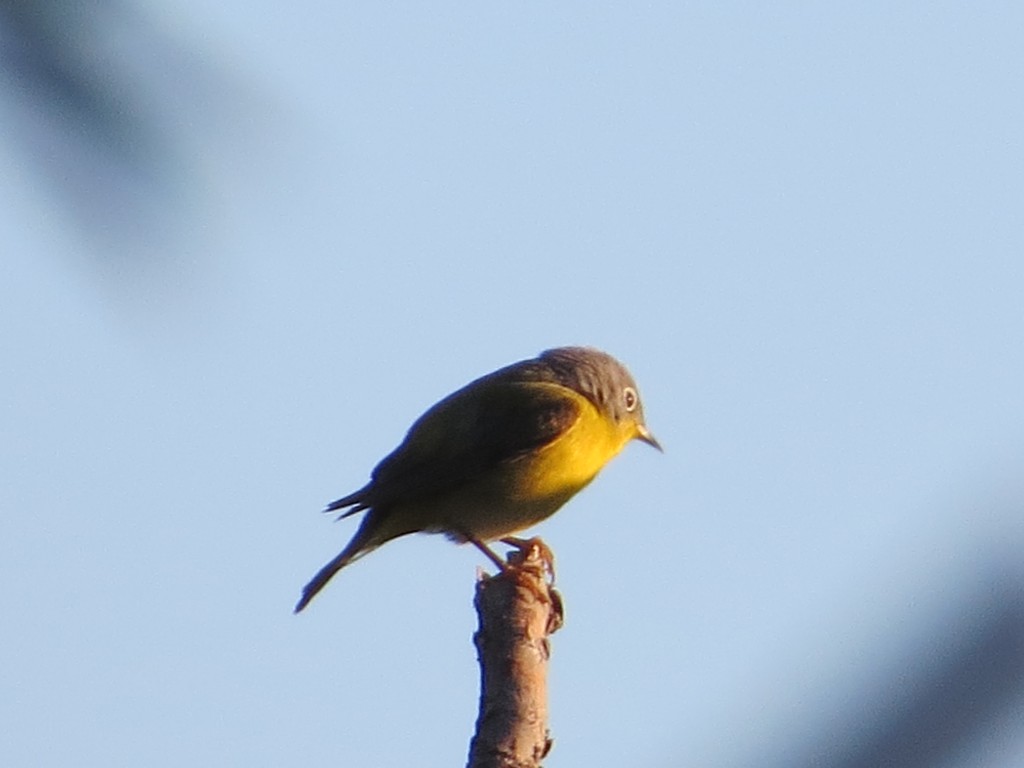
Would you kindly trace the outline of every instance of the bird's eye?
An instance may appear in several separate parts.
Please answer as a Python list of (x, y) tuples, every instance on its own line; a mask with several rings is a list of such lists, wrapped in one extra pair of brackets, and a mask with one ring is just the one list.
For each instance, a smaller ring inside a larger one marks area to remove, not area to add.
[(638, 396), (636, 391), (631, 387), (626, 387), (623, 391), (623, 398), (626, 410), (630, 412), (634, 411), (638, 403)]

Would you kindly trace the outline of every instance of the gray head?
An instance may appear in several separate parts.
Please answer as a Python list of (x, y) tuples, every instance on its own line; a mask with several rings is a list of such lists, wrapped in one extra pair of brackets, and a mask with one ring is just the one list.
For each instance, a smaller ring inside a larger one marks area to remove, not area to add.
[(580, 393), (593, 403), (599, 410), (610, 418), (628, 435), (627, 439), (638, 439), (660, 450), (661, 446), (647, 428), (644, 419), (643, 407), (635, 381), (627, 369), (611, 355), (591, 347), (561, 347), (544, 351), (537, 360), (546, 366), (560, 383)]

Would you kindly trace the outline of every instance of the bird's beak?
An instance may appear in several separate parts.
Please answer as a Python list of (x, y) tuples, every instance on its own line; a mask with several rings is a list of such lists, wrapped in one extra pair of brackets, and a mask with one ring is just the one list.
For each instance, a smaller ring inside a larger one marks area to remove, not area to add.
[(655, 448), (660, 452), (664, 452), (662, 446), (648, 429), (644, 424), (637, 424), (637, 439)]

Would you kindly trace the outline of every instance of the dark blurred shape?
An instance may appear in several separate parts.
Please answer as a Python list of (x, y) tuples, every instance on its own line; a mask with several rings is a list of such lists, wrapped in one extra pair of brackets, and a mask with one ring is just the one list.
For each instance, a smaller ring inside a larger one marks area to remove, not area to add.
[(129, 33), (139, 33), (141, 21), (120, 3), (96, 0), (86, 3), (63, 0), (4, 0), (0, 5), (0, 23), (4, 31), (0, 62), (12, 85), (27, 96), (68, 134), (88, 143), (104, 154), (109, 161), (121, 164), (142, 176), (154, 176), (154, 162), (163, 152), (162, 141), (152, 119), (121, 79), (124, 71), (123, 63), (105, 58), (99, 30), (116, 25)]
[(837, 768), (930, 768), (970, 754), (972, 747), (990, 735), (995, 724), (1010, 722), (1022, 727), (1014, 715), (1024, 701), (1024, 586), (1014, 581), (1000, 581), (994, 588), (963, 609), (950, 624), (919, 647), (916, 656), (872, 703), (869, 696), (862, 704), (874, 711), (865, 714), (864, 721), (881, 723), (873, 730), (860, 730), (851, 722), (850, 732), (830, 734), (789, 765)]
[(0, 0), (0, 107), (5, 115), (0, 128), (22, 159), (23, 179), (35, 180), (52, 210), (42, 211), (40, 219), (59, 228), (68, 223), (81, 246), (73, 250), (85, 258), (88, 271), (126, 296), (141, 296), (140, 288), (163, 291), (188, 283), (199, 264), (194, 254), (215, 251), (193, 240), (204, 226), (194, 220), (203, 209), (211, 161), (231, 154), (241, 143), (235, 126), (257, 124), (250, 114), (238, 120), (251, 95), (225, 76), (210, 53), (178, 38), (166, 19), (151, 18), (127, 0)]
[[(117, 246), (127, 240), (150, 237), (156, 229), (160, 238), (167, 234), (166, 212), (175, 209), (174, 158), (168, 133), (160, 128), (160, 116), (148, 107), (140, 83), (138, 54), (161, 56), (168, 44), (127, 5), (111, 0), (95, 0), (85, 3), (68, 0), (3, 0), (0, 4), (0, 63), (9, 102), (21, 109), (5, 110), (12, 117), (4, 122), (4, 130), (19, 142), (35, 171), (62, 200), (61, 209), (70, 214), (106, 259), (122, 252)], [(131, 248), (132, 253), (154, 255), (158, 250)]]

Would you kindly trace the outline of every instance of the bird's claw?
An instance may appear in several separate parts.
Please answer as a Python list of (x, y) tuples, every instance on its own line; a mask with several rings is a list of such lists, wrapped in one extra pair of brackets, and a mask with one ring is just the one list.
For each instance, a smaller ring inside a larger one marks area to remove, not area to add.
[(516, 550), (509, 553), (507, 557), (509, 565), (520, 568), (540, 567), (549, 586), (553, 586), (555, 582), (554, 554), (550, 547), (539, 537), (524, 539), (516, 537), (505, 537), (500, 540)]

